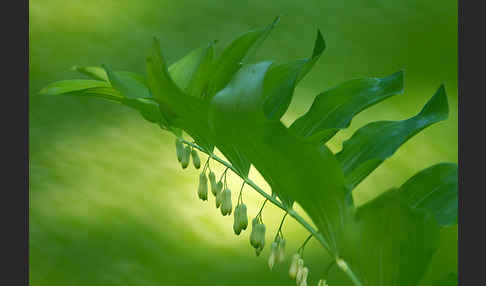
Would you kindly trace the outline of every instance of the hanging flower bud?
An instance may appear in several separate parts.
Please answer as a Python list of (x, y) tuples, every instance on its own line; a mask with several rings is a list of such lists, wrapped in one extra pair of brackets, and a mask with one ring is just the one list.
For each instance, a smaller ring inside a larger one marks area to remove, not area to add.
[(204, 172), (200, 174), (199, 178), (199, 182), (198, 195), (201, 200), (206, 201), (208, 197), (208, 193), (207, 178)]
[(181, 162), (182, 160), (184, 149), (182, 141), (178, 138), (177, 138), (175, 143), (176, 145), (176, 152), (178, 161)]
[(215, 196), (216, 196), (218, 192), (217, 187), (217, 185), (214, 172), (211, 171), (209, 174), (209, 178), (211, 189), (212, 194)]
[(268, 261), (268, 265), (270, 269), (271, 270), (272, 270), (276, 259), (278, 248), (278, 243), (275, 241), (271, 243), (270, 249), (270, 253)]
[(292, 258), (291, 265), (289, 271), (289, 276), (293, 279), (295, 279), (297, 274), (298, 268), (298, 262), (300, 258), (300, 255), (297, 253), (292, 256)]
[(232, 210), (231, 192), (230, 189), (226, 188), (222, 193), (221, 204), (221, 212), (223, 216), (230, 215)]
[(201, 166), (201, 162), (197, 152), (196, 149), (192, 149), (191, 153), (192, 157), (193, 164), (196, 169), (199, 169)]
[[(300, 281), (299, 279), (297, 279), (298, 283), (297, 285), (300, 286), (307, 286), (307, 285), (308, 267), (303, 267), (301, 271)], [(298, 275), (297, 277), (299, 277)]]
[(221, 206), (222, 200), (222, 193), (224, 192), (219, 192), (216, 197), (215, 204), (216, 202), (216, 208), (219, 208)]
[(182, 156), (181, 165), (183, 169), (186, 169), (189, 163), (190, 157), (190, 152), (191, 154), (190, 147), (188, 146), (186, 146), (183, 150)]
[(240, 235), (241, 231), (246, 229), (248, 224), (247, 211), (246, 205), (244, 204), (240, 204), (236, 206), (234, 213), (234, 223), (233, 227), (235, 234)]
[(304, 268), (304, 263), (303, 259), (299, 258), (297, 262), (297, 268), (296, 281), (296, 285), (300, 285), (300, 283), (302, 279), (303, 272), (302, 272)]
[(328, 283), (327, 285), (326, 280), (322, 279), (320, 279), (317, 286), (328, 286)]
[(266, 228), (264, 224), (258, 224), (255, 226), (257, 233), (257, 237), (258, 241), (257, 246), (257, 257), (263, 249), (265, 244), (265, 234)]
[(278, 260), (281, 264), (285, 259), (285, 247), (286, 243), (285, 239), (281, 238), (280, 239), (278, 243)]
[(258, 219), (256, 216), (252, 221), (252, 230), (250, 236), (250, 244), (255, 248), (259, 247), (258, 246), (258, 237), (256, 227), (259, 223)]

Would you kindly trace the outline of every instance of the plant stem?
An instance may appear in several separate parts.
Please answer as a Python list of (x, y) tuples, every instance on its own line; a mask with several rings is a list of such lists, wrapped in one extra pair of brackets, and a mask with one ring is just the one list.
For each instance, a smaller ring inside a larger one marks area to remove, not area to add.
[[(242, 175), (229, 163), (220, 158), (211, 152), (208, 151), (201, 147), (186, 140), (181, 138), (182, 142), (205, 153), (213, 159), (226, 167), (225, 174), (228, 169), (230, 169), (261, 195), (273, 204), (281, 209), (285, 211), (297, 221), (315, 237), (328, 252), (330, 255), (336, 259), (339, 259), (331, 250), (327, 241), (322, 234), (315, 229), (303, 218), (296, 212), (292, 209), (288, 209), (280, 202), (275, 198), (268, 194), (264, 191), (250, 179)], [(353, 282), (357, 286), (363, 286), (358, 279), (351, 270), (349, 267), (347, 271), (343, 271)]]

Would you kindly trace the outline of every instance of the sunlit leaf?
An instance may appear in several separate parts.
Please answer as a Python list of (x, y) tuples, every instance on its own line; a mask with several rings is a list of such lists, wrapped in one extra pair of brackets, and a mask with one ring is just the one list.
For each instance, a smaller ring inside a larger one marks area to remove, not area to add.
[(63, 80), (52, 83), (48, 85), (39, 91), (39, 95), (59, 95), (77, 91), (80, 91), (92, 88), (96, 88), (111, 87), (109, 83), (103, 81), (83, 79), (75, 79), (73, 80)]
[(297, 119), (289, 128), (295, 134), (307, 140), (323, 143), (327, 141), (341, 129), (347, 128), (350, 124), (353, 117), (365, 109), (384, 100), (385, 99), (403, 92), (403, 72), (398, 72), (384, 78), (365, 78), (352, 80), (341, 84), (316, 96), (312, 105), (308, 111), (302, 116)]
[(447, 99), (444, 87), (442, 85), (431, 99), (427, 103), (423, 108), (419, 114), (408, 119), (400, 121), (380, 121), (371, 123), (366, 125), (355, 132), (352, 137), (343, 143), (343, 149), (336, 156), (340, 162), (346, 178), (346, 183), (350, 191), (365, 178), (387, 158), (394, 154), (398, 148), (413, 136), (425, 128), (448, 117), (448, 106)]
[(408, 203), (413, 208), (423, 210), (432, 214), (441, 226), (449, 226), (457, 223), (458, 195), (458, 169), (457, 164), (451, 163), (442, 163), (430, 167), (419, 172), (412, 177), (400, 187), (400, 194)]

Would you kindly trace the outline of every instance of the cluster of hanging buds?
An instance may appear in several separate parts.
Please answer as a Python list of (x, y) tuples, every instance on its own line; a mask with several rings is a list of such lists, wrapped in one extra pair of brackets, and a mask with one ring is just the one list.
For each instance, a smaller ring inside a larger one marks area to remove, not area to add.
[(193, 165), (198, 170), (201, 166), (201, 162), (198, 154), (196, 150), (191, 148), (192, 147), (186, 146), (184, 147), (181, 139), (177, 137), (176, 142), (176, 150), (177, 158), (181, 165), (183, 169), (187, 168), (189, 164), (190, 158), (192, 156)]
[(297, 253), (293, 255), (291, 265), (289, 270), (289, 274), (292, 279), (296, 279), (296, 285), (299, 286), (307, 286), (307, 284), (308, 268), (304, 266), (304, 260), (302, 259), (300, 254)]
[[(198, 196), (201, 200), (208, 201), (208, 177), (210, 185), (211, 192), (215, 198), (216, 208), (220, 208), (222, 216), (231, 215), (232, 209), (232, 204), (231, 191), (228, 187), (226, 181), (226, 174), (228, 167), (225, 171), (218, 182), (214, 173), (210, 169), (207, 177), (206, 172), (209, 167), (209, 157), (199, 177)], [(252, 221), (252, 228), (250, 236), (250, 243), (255, 250), (256, 255), (259, 256), (265, 245), (265, 236), (266, 228), (262, 219), (262, 211), (267, 201), (266, 199), (257, 215)], [(290, 277), (296, 280), (296, 286), (307, 286), (308, 268), (304, 266), (303, 253), (303, 249), (310, 236), (299, 249), (297, 253), (293, 255), (289, 271)], [(285, 259), (285, 247), (286, 243), (281, 230), (285, 218), (288, 213), (286, 213), (282, 220), (276, 236), (270, 247), (270, 254), (268, 260), (268, 266), (272, 270), (276, 262), (282, 263)], [(176, 150), (177, 158), (183, 169), (187, 169), (191, 157), (195, 168), (200, 169), (201, 165), (201, 161), (196, 149), (188, 145), (184, 147), (182, 139), (178, 138), (176, 141)], [(235, 234), (238, 235), (247, 228), (248, 224), (247, 208), (242, 199), (243, 182), (239, 195), (237, 204), (234, 211), (234, 220), (233, 229)], [(317, 286), (328, 286), (325, 279), (320, 279)], [(347, 267), (344, 261), (340, 260), (337, 262), (342, 269)]]

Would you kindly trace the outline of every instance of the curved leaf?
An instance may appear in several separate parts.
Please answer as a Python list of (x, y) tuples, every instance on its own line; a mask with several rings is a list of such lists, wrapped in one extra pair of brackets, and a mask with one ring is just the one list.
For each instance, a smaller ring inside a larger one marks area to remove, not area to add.
[(346, 232), (346, 239), (342, 249), (342, 255), (358, 276), (365, 286), (394, 286), (417, 285), (427, 269), (433, 255), (438, 247), (440, 235), (440, 229), (434, 218), (425, 213), (414, 212), (411, 208), (398, 198), (396, 190), (390, 190), (372, 201), (362, 206), (357, 210), (354, 223)]
[(73, 92), (80, 91), (92, 88), (100, 88), (111, 87), (109, 83), (102, 81), (97, 80), (79, 79), (73, 80), (63, 80), (54, 82), (49, 84), (39, 91), (38, 95), (59, 95), (68, 93)]
[(290, 104), (297, 83), (308, 73), (319, 58), (325, 49), (325, 43), (321, 33), (318, 29), (312, 56), (308, 58), (281, 64), (275, 64), (271, 66), (265, 78), (264, 85), (264, 98), (263, 109), (268, 119), (273, 120), (279, 120), (287, 110)]
[(433, 215), (441, 226), (449, 226), (457, 223), (458, 193), (458, 169), (457, 164), (451, 163), (441, 163), (422, 170), (405, 182), (400, 188), (400, 196), (405, 199), (412, 208), (426, 211)]
[(211, 70), (212, 78), (209, 84), (208, 92), (208, 96), (211, 97), (226, 86), (234, 75), (241, 67), (244, 60), (251, 54), (251, 50), (256, 48), (264, 40), (279, 21), (279, 16), (269, 26), (247, 32), (241, 35), (225, 48), (220, 56), (214, 63)]
[(168, 70), (173, 80), (186, 94), (197, 97), (204, 97), (207, 87), (208, 81), (210, 77), (210, 71), (214, 50), (214, 43), (209, 43), (208, 46), (199, 48), (194, 50), (170, 66)]
[(208, 108), (207, 103), (201, 99), (187, 95), (178, 87), (169, 74), (166, 62), (161, 52), (160, 45), (158, 39), (154, 38), (154, 41), (150, 55), (147, 59), (147, 76), (150, 89), (156, 101), (158, 102), (160, 110), (167, 120), (170, 126), (176, 127), (184, 130), (194, 139), (196, 143), (210, 152), (212, 152), (214, 145), (207, 121), (208, 115)]
[(347, 128), (350, 124), (353, 117), (365, 109), (384, 100), (385, 99), (403, 92), (403, 72), (400, 71), (384, 78), (365, 78), (352, 80), (339, 85), (316, 96), (311, 107), (304, 115), (300, 117), (289, 127), (292, 132), (304, 139), (321, 143), (325, 143), (330, 139), (341, 129)]
[(76, 71), (92, 78), (97, 80), (101, 80), (109, 82), (108, 76), (103, 68), (95, 66), (78, 66), (76, 65), (71, 68), (71, 70)]
[(418, 115), (402, 121), (384, 121), (374, 122), (366, 125), (355, 132), (352, 137), (343, 143), (343, 149), (335, 155), (340, 162), (346, 178), (346, 184), (350, 191), (383, 162), (387, 158), (391, 156), (399, 147), (413, 136), (431, 124), (444, 120), (448, 117), (448, 105), (444, 87), (442, 85), (430, 100), (426, 104)]
[(125, 73), (114, 72), (111, 68), (106, 65), (102, 65), (106, 72), (109, 80), (114, 88), (116, 89), (127, 98), (151, 98), (151, 95), (147, 87), (138, 79), (129, 74)]
[(263, 89), (264, 79), (270, 65), (269, 61), (255, 64), (244, 66), (235, 76), (226, 88), (216, 94), (210, 104), (210, 125), (214, 134), (218, 134), (218, 146), (225, 154), (226, 150), (233, 148), (239, 152), (252, 163), (270, 185), (273, 193), (279, 197), (285, 207), (290, 209), (294, 201), (298, 202), (306, 211), (324, 236), (329, 239), (329, 250), (335, 251), (343, 233), (344, 225), (350, 216), (350, 205), (345, 201), (344, 182), (344, 177), (338, 162), (330, 150), (325, 146), (319, 146), (305, 142), (293, 136), (280, 121), (270, 120), (266, 117), (262, 109)]

